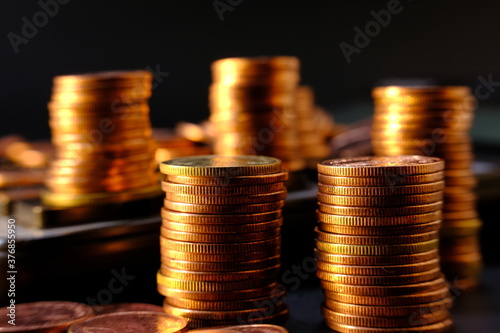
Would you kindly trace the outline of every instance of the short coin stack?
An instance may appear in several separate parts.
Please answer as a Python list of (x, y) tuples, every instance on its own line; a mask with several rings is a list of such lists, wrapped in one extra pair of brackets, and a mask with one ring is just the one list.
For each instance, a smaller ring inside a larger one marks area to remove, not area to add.
[(299, 139), (300, 139), (300, 151), (308, 166), (315, 169), (318, 162), (326, 158), (330, 157), (331, 151), (327, 140), (330, 138), (334, 131), (334, 126), (333, 119), (319, 108), (316, 107), (314, 99), (314, 93), (311, 87), (305, 86), (299, 86), (297, 90), (296, 101), (297, 123)]
[(62, 207), (121, 202), (157, 196), (160, 191), (155, 171), (154, 152), (154, 142), (151, 135), (148, 100), (151, 94), (152, 74), (146, 71), (138, 70), (94, 73), (90, 74), (61, 76), (55, 77), (51, 101), (48, 106), (50, 115), (50, 125), (52, 133), (52, 141), (56, 148), (56, 158), (51, 165), (46, 182), (48, 190), (42, 195), (42, 199), (46, 204)]
[(191, 328), (259, 322), (269, 323), (278, 322), (286, 318), (288, 311), (283, 299), (285, 292), (283, 286), (277, 284), (277, 277), (280, 267), (282, 209), (286, 195), (284, 184), (288, 174), (282, 170), (281, 163), (277, 158), (258, 156), (227, 156), (207, 155), (179, 158), (161, 163), (160, 170), (166, 177), (162, 184), (166, 196), (162, 213), (162, 224), (160, 241), (161, 251), (161, 268), (157, 276), (159, 293), (165, 296), (164, 309), (167, 313), (184, 317), (189, 321)]
[(438, 250), (438, 234), (441, 216), (444, 162), (437, 158), (418, 156), (400, 156), (396, 157), (365, 157), (329, 160), (321, 162), (318, 166), (319, 176), (319, 203), (316, 248), (317, 271), (325, 296), (322, 312), (327, 324), (331, 329), (341, 332), (443, 332), (449, 329), (452, 323), (448, 310), (452, 304), (448, 287), (440, 270)]
[(375, 109), (372, 139), (375, 154), (380, 156), (414, 154), (441, 157), (445, 162), (445, 179), (446, 187), (444, 191), (443, 222), (440, 241), (440, 252), (443, 271), (449, 280), (455, 282), (460, 289), (474, 287), (478, 284), (482, 269), (482, 261), (479, 242), (479, 232), (481, 224), (476, 209), (476, 197), (474, 190), (476, 179), (471, 169), (473, 161), (473, 150), (469, 132), (472, 124), (475, 101), (468, 87), (457, 86), (453, 87), (379, 87), (374, 89)]
[(305, 164), (300, 153), (298, 131), (296, 121), (296, 91), (300, 76), (299, 71), (299, 61), (296, 57), (280, 56), (276, 57), (234, 58), (221, 59), (212, 63), (212, 72), (213, 82), (210, 88), (209, 100), (211, 113), (210, 118), (215, 130), (214, 153), (221, 155), (264, 155), (276, 157), (282, 160), (284, 168), (290, 171), (295, 171), (304, 168)]

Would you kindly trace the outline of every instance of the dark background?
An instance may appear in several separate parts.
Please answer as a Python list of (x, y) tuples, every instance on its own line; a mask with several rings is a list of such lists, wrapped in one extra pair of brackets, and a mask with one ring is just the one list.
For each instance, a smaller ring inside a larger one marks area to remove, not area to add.
[[(117, 69), (140, 69), (159, 66), (161, 71), (170, 73), (154, 91), (151, 101), (153, 125), (157, 127), (173, 127), (178, 120), (199, 121), (208, 117), (207, 91), (210, 80), (210, 62), (223, 57), (262, 55), (296, 55), (302, 60), (302, 82), (313, 86), (317, 93), (317, 101), (341, 118), (348, 105), (364, 101), (369, 108), (371, 87), (382, 78), (406, 77), (433, 78), (443, 84), (465, 84), (474, 88), (479, 84), (478, 77), (492, 75), (493, 81), (500, 80), (499, 1), (421, 1), (401, 0), (402, 12), (391, 17), (391, 22), (358, 54), (353, 54), (351, 64), (347, 63), (338, 45), (343, 41), (353, 45), (356, 25), (362, 29), (373, 18), (369, 11), (387, 9), (388, 1), (309, 1), (217, 0), (221, 2), (238, 4), (223, 14), (224, 20), (220, 20), (212, 1), (114, 1), (72, 0), (59, 6), (59, 11), (25, 44), (20, 44), (16, 55), (7, 35), (11, 32), (21, 35), (24, 16), (33, 23), (33, 16), (42, 9), (37, 1), (1, 0), (0, 5), (0, 89), (2, 120), (0, 124), (0, 135), (19, 133), (30, 139), (49, 139), (46, 104), (50, 98), (51, 80), (54, 75)], [(495, 92), (484, 103), (495, 101), (497, 97)]]

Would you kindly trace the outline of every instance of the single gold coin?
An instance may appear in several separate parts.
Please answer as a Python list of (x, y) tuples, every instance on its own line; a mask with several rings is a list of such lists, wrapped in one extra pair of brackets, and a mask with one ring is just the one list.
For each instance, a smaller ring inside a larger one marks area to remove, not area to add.
[(288, 178), (288, 172), (284, 171), (270, 174), (252, 176), (210, 177), (194, 177), (188, 176), (166, 175), (166, 179), (168, 182), (187, 185), (212, 186), (257, 186), (267, 184), (278, 183), (286, 181)]
[(327, 160), (318, 164), (318, 172), (322, 174), (333, 176), (370, 177), (383, 177), (390, 173), (413, 175), (438, 172), (444, 170), (444, 162), (438, 158), (413, 155), (413, 156), (378, 157), (361, 157)]
[(269, 312), (274, 313), (279, 313), (287, 309), (286, 304), (283, 302), (275, 304), (271, 303), (271, 306), (259, 306), (257, 305), (252, 309), (219, 311), (199, 310), (195, 310), (176, 307), (164, 302), (164, 311), (168, 314), (179, 316), (186, 318), (191, 318), (201, 320), (233, 320), (238, 317), (242, 318), (247, 316), (251, 318), (261, 317), (266, 314), (269, 315)]
[(431, 251), (432, 250), (437, 249), (438, 243), (438, 239), (434, 239), (427, 241), (418, 243), (404, 244), (380, 245), (351, 245), (330, 243), (321, 241), (316, 238), (316, 248), (320, 251), (334, 254), (374, 256), (386, 256), (412, 254)]
[(232, 282), (248, 280), (255, 280), (276, 277), (280, 268), (279, 264), (274, 266), (249, 271), (225, 272), (202, 272), (182, 270), (169, 267), (162, 267), (159, 272), (161, 275), (181, 280), (192, 281), (222, 282)]
[(419, 214), (423, 214), (438, 211), (442, 209), (443, 203), (442, 201), (419, 205), (392, 207), (387, 206), (385, 207), (364, 207), (346, 206), (330, 205), (319, 202), (319, 210), (324, 213), (336, 215), (357, 216), (366, 217), (389, 216), (395, 216)]
[(209, 196), (201, 195), (179, 194), (170, 192), (166, 192), (166, 200), (177, 202), (181, 202), (194, 204), (215, 205), (233, 205), (256, 204), (264, 203), (281, 201), (285, 199), (287, 194), (287, 190), (277, 191), (278, 192), (260, 194), (244, 195), (222, 196), (215, 195)]
[(195, 213), (188, 213), (170, 210), (169, 210), (162, 206), (161, 213), (162, 218), (173, 222), (177, 222), (187, 224), (195, 224), (200, 225), (207, 224), (211, 225), (242, 224), (249, 224), (273, 221), (282, 218), (282, 211), (278, 210), (259, 212), (247, 214), (242, 214), (234, 215), (230, 214), (224, 215), (203, 214)]
[(192, 224), (177, 222), (173, 222), (164, 218), (162, 221), (162, 226), (173, 231), (189, 233), (208, 234), (219, 234), (223, 235), (225, 234), (231, 236), (248, 233), (251, 234), (265, 232), (274, 232), (273, 230), (281, 228), (284, 219), (280, 218), (280, 219), (265, 222), (255, 223), (227, 224)]
[[(408, 316), (396, 317), (386, 317), (382, 321), (380, 317), (368, 316), (362, 316), (345, 314), (333, 311), (323, 305), (322, 310), (322, 314), (326, 321), (334, 323), (352, 326), (359, 326), (369, 328), (369, 327), (378, 328), (392, 328), (405, 327), (410, 324)], [(418, 323), (420, 325), (426, 325), (440, 322), (450, 317), (448, 310), (442, 310), (444, 311), (427, 314), (427, 313), (418, 314), (412, 318), (414, 323)]]
[(177, 202), (165, 200), (164, 205), (166, 209), (179, 212), (192, 213), (225, 215), (226, 214), (239, 214), (258, 213), (278, 210), (284, 207), (284, 201), (255, 204), (239, 205), (217, 205), (213, 204), (209, 205), (205, 204), (196, 204)]
[(382, 256), (352, 255), (348, 255), (326, 252), (315, 249), (315, 256), (317, 260), (335, 264), (354, 265), (364, 266), (373, 265), (395, 265), (408, 264), (422, 262), (437, 258), (438, 258), (438, 250), (437, 247), (435, 249), (425, 252), (418, 253)]
[(415, 305), (424, 304), (441, 300), (448, 298), (451, 298), (449, 287), (447, 286), (436, 290), (423, 293), (405, 295), (395, 296), (387, 296), (383, 297), (375, 296), (363, 296), (339, 293), (331, 292), (325, 293), (326, 299), (324, 304), (328, 307), (330, 300), (343, 303), (364, 305), (381, 306), (394, 306)]
[(388, 186), (378, 187), (372, 186), (368, 187), (356, 186), (337, 186), (318, 184), (318, 188), (319, 192), (329, 195), (354, 196), (385, 196), (408, 195), (415, 195), (440, 191), (444, 189), (444, 181), (417, 185), (395, 186)]
[(265, 285), (263, 285), (258, 288), (252, 289), (229, 291), (210, 292), (200, 291), (191, 291), (165, 287), (161, 285), (156, 286), (160, 294), (167, 297), (208, 301), (236, 301), (240, 300), (267, 297), (273, 293), (279, 285), (275, 282)]
[(281, 243), (281, 237), (279, 236), (271, 239), (249, 242), (221, 243), (207, 243), (185, 242), (168, 239), (160, 236), (160, 246), (169, 249), (176, 251), (211, 254), (238, 253), (242, 253), (254, 251), (259, 248), (268, 247), (272, 248), (279, 247)]
[(410, 295), (429, 292), (445, 288), (448, 286), (444, 276), (438, 278), (433, 280), (413, 284), (393, 285), (375, 286), (357, 285), (345, 284), (334, 282), (324, 281), (320, 281), (322, 288), (330, 294), (335, 293), (364, 296), (379, 297), (390, 297)]
[(316, 228), (316, 233), (318, 241), (341, 245), (378, 245), (382, 246), (386, 245), (403, 244), (408, 244), (425, 242), (437, 239), (439, 234), (437, 230), (421, 234), (401, 235), (396, 236), (392, 235), (376, 236), (361, 236), (337, 234), (320, 231)]
[(351, 226), (322, 223), (320, 222), (318, 226), (319, 230), (331, 233), (348, 235), (359, 236), (378, 236), (391, 235), (393, 236), (419, 234), (440, 230), (441, 235), (443, 230), (441, 227), (441, 220), (436, 220), (431, 222), (422, 224), (397, 226)]
[(317, 194), (318, 201), (322, 203), (340, 206), (359, 206), (368, 207), (372, 206), (379, 207), (387, 207), (410, 206), (428, 204), (444, 200), (442, 191), (438, 191), (430, 193), (411, 195), (380, 196), (355, 196), (333, 195), (321, 193)]
[(318, 209), (316, 212), (317, 217), (321, 224), (330, 224), (355, 227), (389, 227), (413, 225), (423, 224), (439, 220), (442, 216), (441, 212), (437, 210), (428, 213), (408, 215), (394, 216), (360, 216), (336, 215), (322, 212)]
[(395, 275), (400, 275), (416, 273), (427, 271), (432, 269), (439, 268), (439, 260), (437, 258), (418, 263), (395, 265), (366, 266), (348, 265), (342, 265), (330, 263), (318, 260), (316, 265), (317, 269), (327, 272), (332, 273), (348, 275), (368, 275), (372, 276)]
[(375, 87), (372, 91), (372, 97), (377, 99), (380, 98), (396, 99), (404, 96), (413, 97), (426, 97), (433, 98), (437, 97), (466, 98), (471, 98), (471, 88), (464, 86), (394, 86), (381, 86), (379, 87)]
[(343, 303), (331, 300), (328, 305), (328, 308), (337, 312), (354, 315), (367, 316), (390, 317), (410, 316), (414, 313), (434, 313), (449, 309), (452, 305), (452, 301), (450, 297), (445, 299), (424, 304), (416, 305), (390, 306), (375, 306), (352, 304)]
[(170, 258), (162, 257), (162, 267), (168, 267), (181, 270), (186, 270), (206, 272), (231, 272), (240, 271), (261, 269), (278, 265), (281, 263), (279, 255), (258, 260), (246, 261), (222, 262), (202, 262), (179, 260)]
[(164, 301), (167, 304), (176, 307), (195, 310), (212, 311), (229, 311), (251, 309), (255, 309), (259, 304), (278, 303), (282, 303), (285, 295), (285, 288), (279, 284), (276, 289), (268, 296), (258, 298), (237, 300), (219, 301), (213, 301), (197, 300), (172, 297), (166, 297)]
[(372, 186), (394, 186), (417, 185), (425, 183), (432, 183), (442, 181), (444, 177), (444, 172), (440, 171), (441, 172), (430, 173), (418, 175), (409, 175), (402, 173), (388, 171), (384, 176), (376, 177), (348, 177), (330, 176), (322, 174), (318, 174), (318, 180), (320, 184), (334, 186), (355, 186), (359, 187)]
[(366, 327), (358, 326), (341, 324), (337, 322), (328, 320), (326, 322), (327, 326), (333, 330), (338, 332), (345, 333), (375, 333), (379, 332), (390, 333), (411, 332), (428, 333), (440, 333), (449, 332), (453, 326), (453, 322), (451, 318), (448, 313), (448, 317), (441, 321), (427, 325), (417, 326), (411, 326), (409, 327), (405, 326), (401, 327), (385, 328), (387, 327), (381, 328)]
[(249, 289), (253, 289), (276, 281), (276, 277), (274, 276), (257, 279), (234, 281), (197, 281), (176, 279), (157, 273), (157, 284), (168, 288), (179, 289), (189, 291), (220, 292), (218, 291), (233, 291)]
[(228, 156), (207, 155), (203, 156), (194, 156), (175, 159), (160, 163), (160, 170), (163, 174), (170, 175), (201, 177), (227, 177), (252, 176), (262, 174), (269, 174), (276, 173), (281, 171), (281, 160), (272, 157), (260, 156)]
[(427, 271), (410, 274), (400, 275), (369, 276), (361, 275), (351, 275), (332, 273), (320, 270), (315, 271), (317, 276), (321, 280), (338, 283), (353, 285), (376, 285), (376, 286), (412, 284), (434, 280), (442, 276), (441, 269), (438, 267), (431, 270)]
[(213, 327), (222, 326), (229, 326), (236, 325), (240, 326), (242, 321), (243, 322), (249, 325), (256, 324), (263, 324), (283, 325), (289, 317), (289, 313), (288, 308), (286, 308), (280, 312), (265, 316), (265, 314), (252, 312), (247, 314), (243, 316), (237, 316), (241, 320), (234, 319), (236, 318), (225, 320), (212, 320), (189, 318), (185, 318), (188, 320), (190, 327), (195, 328)]
[(180, 184), (164, 181), (163, 180), (162, 185), (163, 191), (186, 195), (203, 196), (225, 196), (248, 195), (271, 193), (281, 191), (285, 189), (284, 183), (282, 182), (272, 183), (264, 185), (234, 186), (201, 186)]
[[(168, 259), (174, 259), (186, 261), (203, 262), (209, 262), (213, 263), (220, 262), (235, 262), (241, 260), (242, 254), (240, 253), (198, 253), (178, 251), (160, 247), (160, 253), (162, 257), (162, 262), (167, 262)], [(271, 247), (263, 249), (255, 249), (245, 253), (245, 260), (250, 261), (257, 260), (261, 260), (279, 255), (281, 251), (280, 247)]]
[(163, 226), (161, 228), (161, 236), (169, 239), (188, 242), (211, 243), (224, 243), (245, 242), (249, 242), (269, 239), (277, 237), (281, 235), (281, 229), (279, 228), (260, 232), (231, 234), (225, 233), (201, 233), (181, 232), (169, 229)]

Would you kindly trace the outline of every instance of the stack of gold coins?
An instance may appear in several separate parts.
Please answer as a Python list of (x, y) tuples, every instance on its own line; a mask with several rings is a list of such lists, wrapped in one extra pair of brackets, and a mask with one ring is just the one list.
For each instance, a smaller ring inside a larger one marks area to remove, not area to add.
[(56, 159), (52, 162), (46, 181), (47, 190), (42, 196), (43, 202), (49, 205), (63, 207), (121, 202), (155, 196), (160, 192), (157, 177), (155, 173), (154, 151), (155, 147), (151, 134), (148, 100), (151, 94), (152, 74), (146, 71), (122, 71), (62, 76), (55, 77), (51, 101), (48, 106), (49, 110), (52, 141), (56, 148)]
[(364, 157), (327, 160), (318, 164), (319, 178), (319, 203), (316, 247), (317, 271), (325, 296), (322, 312), (328, 326), (336, 332), (445, 332), (452, 324), (449, 311), (452, 301), (447, 284), (440, 269), (438, 249), (438, 236), (441, 216), (444, 162), (440, 159), (413, 155), (394, 157)]
[(209, 101), (211, 114), (210, 119), (214, 126), (215, 133), (214, 148), (215, 154), (224, 155), (264, 155), (276, 157), (282, 160), (284, 168), (290, 171), (295, 171), (304, 168), (305, 163), (301, 156), (296, 118), (296, 91), (300, 76), (299, 71), (299, 61), (296, 57), (280, 56), (278, 57), (238, 58), (229, 58), (216, 61), (212, 64), (212, 72), (213, 82), (210, 88)]
[(302, 156), (305, 160), (308, 167), (315, 169), (318, 162), (330, 156), (330, 148), (327, 140), (332, 136), (334, 126), (333, 119), (315, 105), (313, 89), (307, 86), (299, 86), (296, 95), (296, 103), (297, 121), (300, 149)]
[(441, 232), (440, 251), (443, 271), (449, 280), (457, 284), (456, 287), (463, 289), (472, 288), (478, 285), (482, 269), (482, 261), (479, 240), (480, 221), (476, 209), (476, 197), (474, 190), (476, 179), (471, 169), (473, 161), (473, 150), (469, 132), (472, 124), (475, 101), (468, 87), (454, 86), (456, 87), (379, 87), (374, 89), (375, 109), (372, 139), (375, 154), (379, 156), (409, 154), (420, 154), (442, 158), (445, 162), (445, 179), (446, 187), (444, 191), (443, 224)]
[(276, 281), (280, 266), (280, 257), (282, 213), (286, 191), (284, 184), (288, 174), (282, 170), (281, 161), (273, 157), (254, 156), (227, 156), (207, 155), (179, 158), (164, 162), (160, 166), (160, 170), (166, 177), (162, 184), (166, 196), (162, 210), (162, 224), (160, 241), (161, 251), (161, 267), (157, 276), (158, 290), (165, 298), (164, 309), (167, 313), (184, 317), (189, 321), (190, 328), (260, 322), (271, 323), (285, 319), (288, 311), (283, 299), (285, 291)]

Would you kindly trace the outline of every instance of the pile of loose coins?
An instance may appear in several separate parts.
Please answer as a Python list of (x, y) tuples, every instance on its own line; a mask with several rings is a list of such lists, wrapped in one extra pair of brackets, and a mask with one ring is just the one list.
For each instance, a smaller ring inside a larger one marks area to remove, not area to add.
[(164, 309), (169, 314), (182, 316), (188, 320), (191, 328), (259, 322), (270, 323), (278, 322), (287, 317), (288, 311), (283, 300), (285, 289), (276, 282), (280, 264), (282, 209), (287, 192), (283, 182), (287, 179), (287, 172), (282, 170), (281, 161), (273, 157), (253, 156), (226, 156), (208, 155), (174, 159), (160, 164), (160, 170), (165, 176), (162, 186), (166, 196), (162, 210), (162, 224), (160, 241), (161, 251), (161, 267), (157, 275), (158, 291), (165, 296)]
[(380, 156), (414, 154), (439, 157), (445, 161), (445, 179), (446, 187), (444, 191), (443, 219), (440, 242), (440, 252), (443, 271), (449, 280), (461, 289), (472, 288), (478, 285), (482, 270), (482, 259), (479, 241), (479, 232), (481, 225), (476, 208), (476, 197), (474, 190), (476, 179), (472, 171), (473, 155), (472, 142), (469, 133), (474, 115), (475, 101), (469, 87), (458, 86), (446, 87), (377, 87), (373, 91), (375, 106), (372, 141), (375, 154)]
[(438, 249), (438, 234), (441, 223), (442, 191), (444, 187), (443, 176), (444, 162), (437, 158), (418, 156), (398, 156), (394, 157), (364, 157), (323, 161), (318, 165), (319, 179), (319, 201), (317, 237), (316, 242), (317, 272), (325, 297), (322, 312), (328, 327), (340, 332), (444, 332), (453, 324), (448, 310), (452, 304), (449, 289), (440, 269)]
[(296, 113), (296, 90), (300, 77), (299, 68), (300, 64), (298, 59), (294, 57), (282, 56), (278, 57), (230, 58), (217, 60), (211, 65), (213, 82), (210, 88), (209, 96), (210, 110), (210, 120), (214, 126), (215, 135), (214, 142), (214, 153), (220, 155), (263, 155), (276, 157), (282, 160), (284, 168), (290, 171), (296, 171), (304, 168), (305, 164), (300, 152)]
[(42, 196), (43, 202), (51, 206), (66, 207), (123, 202), (157, 196), (160, 192), (155, 168), (154, 153), (155, 146), (150, 125), (148, 99), (151, 94), (152, 74), (147, 71), (119, 71), (77, 75), (59, 76), (54, 78), (51, 101), (48, 105), (49, 110), (52, 141), (56, 148), (56, 156), (52, 163), (45, 183), (48, 189)]

